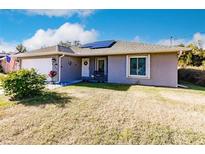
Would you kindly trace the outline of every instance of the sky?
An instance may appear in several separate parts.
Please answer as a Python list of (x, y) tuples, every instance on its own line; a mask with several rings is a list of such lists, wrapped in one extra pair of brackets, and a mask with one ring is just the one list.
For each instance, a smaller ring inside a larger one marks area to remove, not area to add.
[(186, 45), (193, 43), (199, 44), (205, 49), (205, 10), (0, 10), (0, 51), (15, 51), (15, 46), (21, 43), (29, 50), (31, 50), (43, 47), (54, 45), (61, 41), (70, 41), (79, 40), (82, 44), (95, 41), (106, 40), (120, 40), (133, 41), (166, 45), (170, 45), (170, 36), (174, 37), (172, 43), (175, 45), (182, 43)]

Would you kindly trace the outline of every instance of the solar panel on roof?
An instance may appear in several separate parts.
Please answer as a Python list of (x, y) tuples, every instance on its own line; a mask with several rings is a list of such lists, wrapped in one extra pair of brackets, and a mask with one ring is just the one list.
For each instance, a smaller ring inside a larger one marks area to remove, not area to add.
[(92, 47), (92, 44), (94, 43), (87, 43), (89, 44), (85, 44), (80, 47), (82, 48), (88, 48)]
[(86, 44), (81, 46), (81, 48), (88, 48), (93, 49), (104, 48), (108, 48), (112, 46), (117, 42), (113, 40), (109, 40), (107, 41), (102, 41), (91, 43)]

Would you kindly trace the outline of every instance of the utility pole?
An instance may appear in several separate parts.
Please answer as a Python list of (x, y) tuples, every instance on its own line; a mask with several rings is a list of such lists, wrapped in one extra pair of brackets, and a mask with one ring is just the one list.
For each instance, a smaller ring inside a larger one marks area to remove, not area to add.
[(174, 45), (173, 44), (173, 36), (171, 36), (170, 39), (170, 46)]

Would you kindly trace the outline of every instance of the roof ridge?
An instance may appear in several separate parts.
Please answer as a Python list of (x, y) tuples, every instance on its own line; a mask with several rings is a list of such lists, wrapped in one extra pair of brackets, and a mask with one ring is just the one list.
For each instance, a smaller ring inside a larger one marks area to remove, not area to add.
[(170, 48), (175, 47), (177, 46), (172, 46), (164, 45), (153, 43), (148, 43), (144, 42), (132, 41), (120, 40), (116, 40), (117, 42), (121, 42), (124, 43), (122, 42), (127, 43), (134, 43), (142, 45), (154, 46), (159, 47), (163, 47)]
[(59, 46), (57, 45), (51, 45), (53, 46), (48, 46), (35, 49), (31, 50), (28, 51), (30, 52), (34, 52), (38, 50), (51, 48), (54, 47)]

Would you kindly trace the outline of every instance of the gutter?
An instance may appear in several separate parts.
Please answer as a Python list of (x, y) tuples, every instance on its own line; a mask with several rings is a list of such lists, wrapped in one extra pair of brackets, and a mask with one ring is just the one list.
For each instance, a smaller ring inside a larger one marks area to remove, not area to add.
[(59, 71), (58, 69), (59, 73), (59, 77), (58, 82), (59, 84), (61, 80), (61, 63), (62, 59), (65, 55), (64, 54), (60, 56), (59, 59)]

